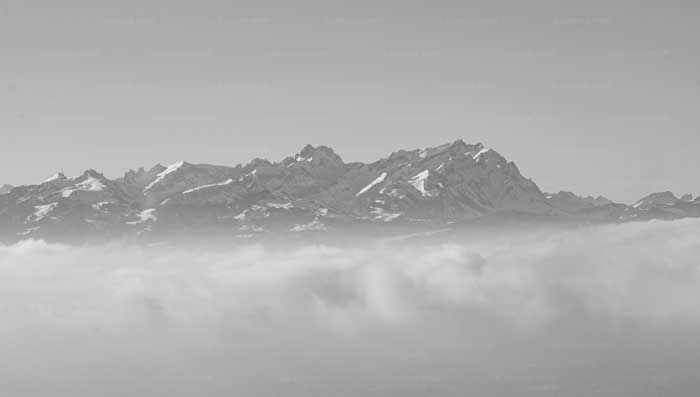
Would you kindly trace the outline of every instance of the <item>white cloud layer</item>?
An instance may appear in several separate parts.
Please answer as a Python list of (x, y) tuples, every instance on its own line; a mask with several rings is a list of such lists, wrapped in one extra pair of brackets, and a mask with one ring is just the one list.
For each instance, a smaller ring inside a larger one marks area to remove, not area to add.
[[(596, 387), (604, 395), (621, 391), (685, 392), (699, 384), (683, 370), (700, 359), (688, 349), (697, 349), (696, 332), (700, 330), (700, 221), (694, 220), (592, 227), (558, 232), (513, 233), (458, 242), (390, 243), (352, 248), (321, 246), (275, 247), (256, 245), (233, 248), (148, 248), (117, 245), (74, 247), (31, 241), (0, 247), (0, 387), (14, 395), (191, 395), (195, 392), (210, 395), (425, 395), (425, 386), (439, 395), (463, 395), (478, 385), (485, 394), (553, 395)], [(653, 363), (663, 363), (664, 378), (654, 379)]]

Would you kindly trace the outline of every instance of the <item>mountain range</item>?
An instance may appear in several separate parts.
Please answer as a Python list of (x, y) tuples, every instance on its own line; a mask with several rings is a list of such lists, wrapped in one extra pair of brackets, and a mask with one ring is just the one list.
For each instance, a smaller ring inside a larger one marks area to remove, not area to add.
[(184, 162), (128, 171), (121, 177), (112, 180), (92, 168), (73, 178), (59, 173), (39, 184), (0, 188), (0, 240), (7, 241), (34, 238), (53, 240), (84, 240), (126, 238), (158, 240), (162, 238), (213, 235), (241, 239), (337, 231), (451, 228), (512, 220), (581, 224), (700, 217), (700, 199), (687, 195), (679, 198), (670, 192), (653, 193), (630, 205), (613, 202), (603, 197), (582, 197), (570, 192), (546, 193), (532, 180), (523, 176), (515, 163), (479, 143), (471, 144), (457, 141), (426, 149), (402, 150), (371, 163), (345, 162), (331, 147), (306, 145), (301, 151), (278, 162), (259, 159), (232, 167)]

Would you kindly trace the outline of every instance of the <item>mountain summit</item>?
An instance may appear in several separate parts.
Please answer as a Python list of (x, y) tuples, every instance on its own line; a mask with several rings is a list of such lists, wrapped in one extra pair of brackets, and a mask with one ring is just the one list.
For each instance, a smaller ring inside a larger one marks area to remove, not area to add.
[(400, 150), (371, 163), (346, 163), (331, 147), (306, 145), (297, 153), (277, 162), (261, 159), (233, 167), (190, 163), (185, 161), (128, 171), (123, 177), (112, 180), (94, 170), (88, 170), (78, 177), (68, 178), (60, 173), (37, 185), (28, 185), (0, 190), (0, 238), (7, 240), (26, 238), (79, 238), (150, 237), (212, 233), (233, 238), (249, 238), (277, 232), (290, 233), (352, 229), (358, 227), (371, 227), (376, 231), (382, 225), (394, 228), (437, 227), (458, 224), (481, 224), (490, 219), (536, 219), (540, 221), (593, 222), (619, 222), (655, 218), (670, 219), (689, 216), (700, 216), (700, 201), (687, 194), (681, 200), (669, 192), (655, 193), (630, 206), (614, 203), (602, 197), (582, 197), (570, 192), (543, 193), (534, 181), (524, 176), (516, 165), (498, 152), (480, 143), (471, 144), (457, 140), (439, 146), (410, 150)]

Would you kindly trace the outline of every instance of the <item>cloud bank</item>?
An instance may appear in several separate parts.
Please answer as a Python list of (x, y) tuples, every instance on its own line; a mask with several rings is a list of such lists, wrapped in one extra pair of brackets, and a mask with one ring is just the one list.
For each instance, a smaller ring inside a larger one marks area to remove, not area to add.
[[(352, 248), (307, 245), (288, 248), (262, 245), (209, 249), (110, 245), (75, 247), (31, 241), (0, 247), (0, 349), (5, 353), (0, 369), (0, 387), (17, 395), (142, 395), (240, 394), (255, 395), (425, 395), (428, 390), (440, 395), (459, 395), (479, 389), (486, 394), (552, 395), (597, 387), (599, 394), (685, 392), (698, 385), (685, 368), (699, 360), (690, 350), (697, 348), (696, 333), (700, 327), (700, 221), (652, 222), (466, 239), (452, 238), (443, 242), (382, 243)], [(663, 378), (652, 367), (652, 363), (663, 363)]]

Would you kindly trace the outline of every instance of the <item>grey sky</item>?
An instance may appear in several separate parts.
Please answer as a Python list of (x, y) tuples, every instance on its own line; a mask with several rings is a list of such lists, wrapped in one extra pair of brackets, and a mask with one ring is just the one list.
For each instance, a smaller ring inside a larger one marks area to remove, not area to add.
[(261, 2), (207, 1), (136, 1), (0, 1), (0, 183), (34, 183), (61, 169), (71, 175), (93, 167), (114, 178), (130, 168), (180, 160), (232, 165), (259, 156), (278, 160), (299, 150), (306, 143), (332, 145), (346, 161), (372, 161), (397, 149), (435, 145), (458, 138), (487, 144), (514, 161), (546, 191), (566, 189), (583, 194), (604, 194), (615, 200), (630, 202), (649, 192), (661, 190), (700, 194), (700, 109), (700, 5), (695, 1), (678, 2), (610, 1), (512, 1)]

